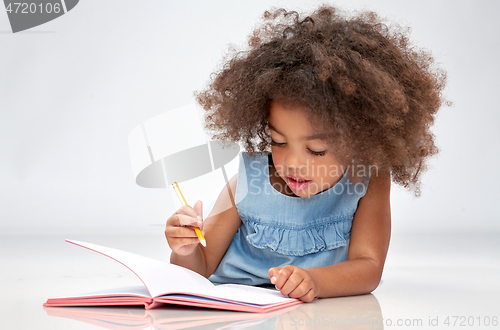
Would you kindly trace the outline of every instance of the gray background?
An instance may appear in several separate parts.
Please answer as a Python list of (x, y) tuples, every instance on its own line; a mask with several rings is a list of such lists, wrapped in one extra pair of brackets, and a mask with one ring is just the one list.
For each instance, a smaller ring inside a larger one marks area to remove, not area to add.
[[(290, 9), (313, 9), (318, 2), (296, 1), (114, 1), (83, 0), (71, 11), (57, 19), (24, 32), (12, 34), (5, 10), (0, 11), (0, 230), (7, 232), (51, 232), (70, 227), (132, 227), (163, 223), (177, 206), (168, 191), (142, 188), (136, 185), (130, 165), (127, 142), (129, 131), (146, 120), (170, 109), (191, 103), (193, 91), (203, 88), (231, 43), (241, 47), (263, 12), (273, 6), (284, 6)], [(394, 21), (411, 26), (413, 39), (419, 46), (431, 49), (436, 59), (448, 71), (449, 81), (445, 94), (456, 105), (440, 110), (434, 130), (442, 153), (431, 161), (429, 170), (423, 177), (422, 198), (417, 198), (395, 186), (391, 195), (394, 231), (413, 231), (498, 230), (500, 214), (497, 165), (500, 158), (498, 121), (497, 80), (500, 73), (500, 47), (498, 41), (500, 1), (368, 1), (344, 0), (334, 2), (345, 9), (372, 9)]]

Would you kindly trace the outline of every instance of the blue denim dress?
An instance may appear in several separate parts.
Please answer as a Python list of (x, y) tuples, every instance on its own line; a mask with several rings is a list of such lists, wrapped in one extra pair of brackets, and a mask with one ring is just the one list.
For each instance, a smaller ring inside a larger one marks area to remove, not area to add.
[(347, 260), (347, 254), (352, 223), (359, 199), (364, 196), (368, 182), (367, 176), (361, 182), (355, 184), (348, 179), (347, 170), (333, 187), (307, 198), (287, 196), (277, 191), (270, 183), (269, 167), (272, 162), (272, 156), (269, 152), (257, 153), (254, 158), (244, 152), (240, 153), (238, 177), (235, 200), (238, 213), (242, 222), (221, 262), (209, 280), (218, 283), (234, 283), (252, 285), (261, 285), (270, 284), (268, 273), (269, 268), (288, 265), (293, 265), (303, 268), (327, 266)]

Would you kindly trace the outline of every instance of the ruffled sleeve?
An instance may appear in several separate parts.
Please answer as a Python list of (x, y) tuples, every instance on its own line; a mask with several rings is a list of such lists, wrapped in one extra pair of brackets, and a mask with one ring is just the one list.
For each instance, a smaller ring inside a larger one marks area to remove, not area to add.
[(257, 248), (262, 249), (268, 248), (275, 252), (283, 255), (300, 256), (316, 253), (322, 251), (332, 250), (346, 245), (350, 235), (350, 230), (352, 222), (352, 217), (341, 217), (310, 226), (304, 227), (284, 227), (261, 223), (248, 219), (244, 221), (247, 233), (246, 238), (249, 244)]

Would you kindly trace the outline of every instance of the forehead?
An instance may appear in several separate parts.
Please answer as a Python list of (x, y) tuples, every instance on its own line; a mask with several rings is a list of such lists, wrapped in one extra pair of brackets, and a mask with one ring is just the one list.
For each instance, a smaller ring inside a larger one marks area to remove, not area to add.
[(276, 102), (271, 102), (269, 109), (268, 125), (270, 130), (289, 138), (296, 138), (300, 140), (326, 140), (327, 136), (325, 132), (320, 131), (312, 125), (309, 119), (307, 110), (300, 106), (289, 106), (291, 105), (284, 106), (283, 104)]

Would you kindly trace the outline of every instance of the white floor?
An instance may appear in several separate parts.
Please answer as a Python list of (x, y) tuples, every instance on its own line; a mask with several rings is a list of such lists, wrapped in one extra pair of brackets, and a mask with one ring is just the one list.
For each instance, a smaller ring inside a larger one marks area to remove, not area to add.
[(321, 300), (269, 314), (250, 314), (181, 307), (168, 307), (147, 311), (141, 308), (42, 308), (46, 298), (87, 292), (114, 287), (141, 284), (134, 274), (120, 264), (100, 255), (64, 242), (68, 238), (104, 245), (167, 261), (169, 250), (160, 227), (149, 227), (130, 230), (109, 230), (61, 231), (57, 233), (25, 233), (3, 232), (0, 236), (0, 329), (180, 329), (184, 328), (213, 329), (326, 329), (336, 327), (351, 329), (389, 328), (430, 329), (496, 329), (500, 328), (500, 233), (448, 234), (393, 234), (382, 283), (371, 295)]

